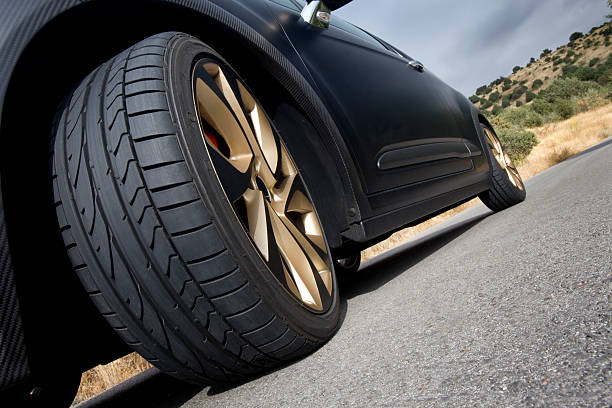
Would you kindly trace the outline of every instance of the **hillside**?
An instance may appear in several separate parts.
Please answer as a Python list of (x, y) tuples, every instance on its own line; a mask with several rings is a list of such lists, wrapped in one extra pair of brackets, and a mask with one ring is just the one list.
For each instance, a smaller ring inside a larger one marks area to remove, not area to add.
[(589, 33), (554, 50), (544, 50), (538, 59), (534, 58), (524, 67), (517, 66), (513, 69), (514, 73), (506, 77), (500, 77), (488, 85), (484, 85), (478, 88), (475, 95), (470, 98), (480, 109), (495, 113), (509, 106), (519, 106), (532, 101), (536, 94), (547, 88), (556, 79), (567, 73), (575, 70), (579, 67), (590, 67), (596, 69), (606, 63), (612, 52), (612, 28), (608, 23), (598, 27), (594, 27)]

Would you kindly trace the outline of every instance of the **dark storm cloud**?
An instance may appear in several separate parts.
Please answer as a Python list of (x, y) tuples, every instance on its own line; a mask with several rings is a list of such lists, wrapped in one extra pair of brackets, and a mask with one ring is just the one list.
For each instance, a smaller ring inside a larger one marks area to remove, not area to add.
[(466, 95), (472, 94), (477, 87), (503, 75), (507, 76), (515, 65), (524, 66), (532, 56), (537, 58), (544, 48), (554, 48), (567, 42), (570, 34), (576, 31), (588, 31), (591, 27), (602, 23), (609, 11), (605, 0), (466, 0), (462, 1), (440, 0), (417, 1), (407, 0), (355, 0), (336, 14), (387, 40), (413, 57), (422, 60), (428, 68)]

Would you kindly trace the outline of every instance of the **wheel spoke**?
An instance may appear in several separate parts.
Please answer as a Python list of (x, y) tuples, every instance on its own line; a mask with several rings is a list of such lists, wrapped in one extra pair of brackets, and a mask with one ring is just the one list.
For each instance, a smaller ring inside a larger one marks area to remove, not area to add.
[(321, 227), (311, 202), (301, 191), (296, 191), (287, 207), (287, 212), (300, 214), (301, 220), (305, 235), (316, 245), (323, 251), (325, 251), (325, 244)]
[(276, 242), (282, 257), (288, 267), (288, 271), (293, 279), (302, 301), (317, 310), (322, 310), (323, 306), (320, 293), (315, 276), (315, 272), (308, 258), (294, 237), (281, 219), (270, 206), (269, 211), (270, 218)]
[[(231, 111), (215, 92), (205, 83), (203, 79), (198, 78), (196, 84), (196, 90), (199, 112), (203, 120), (215, 130), (217, 134), (221, 136), (229, 149), (229, 152), (223, 152), (218, 145), (209, 137), (205, 138), (208, 145), (218, 152), (233, 166), (242, 173), (246, 172), (249, 168), (253, 154), (242, 130)], [(203, 129), (203, 135), (207, 134), (206, 129)]]
[(265, 114), (249, 92), (238, 82), (238, 86), (243, 104), (251, 119), (258, 144), (267, 163), (273, 174), (276, 174), (279, 158), (278, 142), (275, 136), (271, 126)]
[[(278, 155), (277, 142), (269, 122), (259, 106), (244, 86), (232, 76), (228, 75), (214, 63), (206, 63), (205, 68), (224, 97), (234, 113), (257, 160), (258, 171), (263, 179), (270, 188), (275, 182), (274, 175), (276, 171), (278, 162)], [(251, 125), (246, 115), (248, 113)], [(242, 100), (242, 105), (238, 100)]]
[(247, 211), (248, 227), (248, 231), (260, 252), (266, 261), (270, 261), (268, 230), (265, 199), (262, 192), (252, 189), (248, 189), (243, 196)]

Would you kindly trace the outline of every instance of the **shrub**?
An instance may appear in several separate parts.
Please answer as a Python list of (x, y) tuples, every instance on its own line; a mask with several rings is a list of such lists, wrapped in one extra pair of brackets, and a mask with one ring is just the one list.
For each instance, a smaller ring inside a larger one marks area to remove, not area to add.
[(481, 109), (485, 110), (492, 106), (492, 103), (487, 100), (484, 100), (484, 102), (482, 102)]
[(497, 102), (501, 97), (500, 93), (496, 91), (492, 93), (491, 93), (489, 97), (489, 101), (493, 103)]
[(540, 97), (552, 103), (557, 99), (564, 99), (568, 100), (575, 96), (581, 97), (587, 94), (589, 89), (597, 89), (601, 87), (597, 84), (592, 82), (587, 82), (581, 81), (575, 78), (558, 78), (553, 81), (548, 88), (540, 93)]
[(474, 104), (475, 104), (480, 101), (480, 98), (478, 96), (474, 95), (473, 95), (469, 97), (469, 100)]
[(573, 76), (578, 79), (582, 81), (596, 81), (598, 78), (600, 74), (599, 74), (598, 70), (592, 67), (580, 67), (574, 72)]
[(523, 106), (523, 102), (519, 100), (517, 100), (515, 105), (516, 107), (520, 107)]
[(600, 60), (601, 59), (596, 57), (596, 58), (591, 59), (589, 62), (589, 67), (593, 67), (599, 63)]
[(504, 92), (509, 90), (511, 88), (511, 84), (509, 82), (508, 84), (504, 84), (502, 87), (502, 89)]
[(579, 69), (579, 67), (574, 65), (567, 65), (562, 68), (563, 75), (567, 77), (572, 77), (575, 72)]
[(488, 86), (487, 85), (483, 85), (476, 90), (476, 95), (485, 95), (491, 92), (492, 89)]
[(553, 102), (553, 108), (555, 113), (562, 119), (567, 119), (573, 116), (576, 112), (576, 107), (572, 101), (563, 99), (558, 99)]
[(539, 89), (543, 84), (543, 81), (541, 79), (537, 79), (533, 82), (532, 87), (532, 89), (535, 90)]
[(510, 106), (510, 95), (504, 95), (502, 99), (502, 108), (504, 108), (504, 109)]
[(515, 73), (521, 70), (523, 68), (519, 66), (515, 66), (512, 71), (514, 73)]
[(523, 85), (518, 85), (513, 91), (510, 98), (513, 101), (519, 99), (527, 90), (527, 88)]
[(545, 62), (549, 62), (553, 60), (552, 59), (551, 57), (546, 57), (545, 60)]
[(503, 76), (491, 82), (489, 86), (492, 87), (494, 87), (500, 84), (504, 81), (504, 77)]
[(544, 49), (540, 55), (540, 58), (542, 58), (552, 53), (552, 50), (551, 50), (547, 48), (545, 49)]
[(510, 78), (506, 78), (508, 77), (504, 78), (504, 82), (503, 80), (504, 85), (510, 85), (512, 84), (512, 80), (511, 82)]
[(530, 109), (530, 107), (526, 106), (522, 106), (517, 108), (509, 108), (503, 111), (504, 112), (500, 115), (503, 120), (512, 125), (520, 128), (527, 127), (536, 127), (541, 126), (544, 122), (543, 117), (539, 114)]
[(496, 133), (505, 149), (515, 163), (520, 164), (528, 155), (531, 151), (538, 143), (537, 139), (534, 134), (512, 125), (503, 119), (503, 112), (502, 114), (491, 119), (491, 123), (495, 129)]
[(497, 115), (503, 111), (503, 108), (499, 105), (494, 105), (492, 111), (493, 115)]
[(535, 112), (544, 117), (548, 116), (553, 113), (554, 109), (552, 103), (540, 98), (536, 98), (531, 105), (531, 110)]
[(536, 97), (536, 96), (533, 92), (529, 92), (529, 90), (526, 94), (526, 102), (528, 103), (535, 99)]

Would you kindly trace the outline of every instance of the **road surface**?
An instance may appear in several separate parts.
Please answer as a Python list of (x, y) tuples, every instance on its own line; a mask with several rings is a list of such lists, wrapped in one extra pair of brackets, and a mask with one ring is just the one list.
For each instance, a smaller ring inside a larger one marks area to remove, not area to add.
[(480, 204), (431, 229), (405, 244), (364, 264), (354, 278), (341, 284), (344, 318), (340, 332), (317, 353), (284, 368), (233, 388), (215, 390), (182, 385), (152, 370), (84, 404), (83, 408), (115, 406), (183, 407), (382, 406), (612, 406), (612, 338), (610, 331), (612, 272), (611, 216), (612, 212), (612, 138), (599, 145), (552, 168), (527, 181), (527, 201), (496, 215)]

